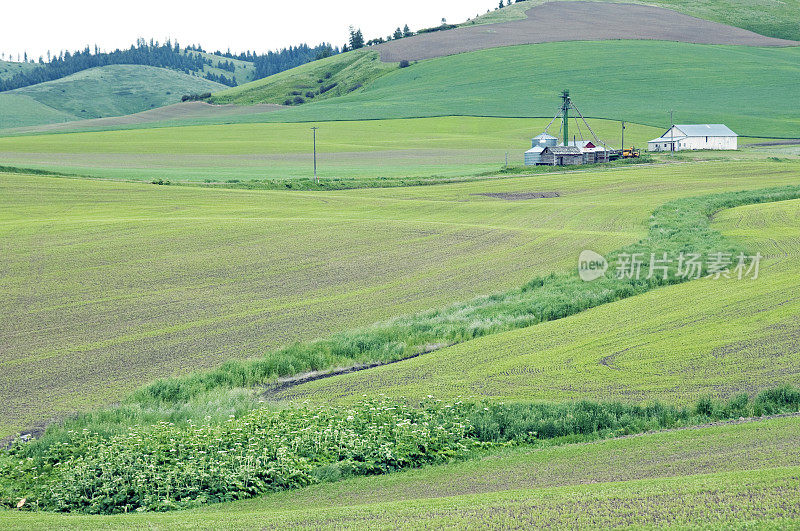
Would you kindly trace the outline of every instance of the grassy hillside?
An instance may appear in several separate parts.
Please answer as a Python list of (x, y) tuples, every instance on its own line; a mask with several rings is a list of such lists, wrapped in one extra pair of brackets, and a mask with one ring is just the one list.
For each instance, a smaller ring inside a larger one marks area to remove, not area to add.
[[(669, 119), (668, 110), (674, 109), (677, 122), (725, 123), (743, 136), (798, 137), (800, 116), (792, 105), (798, 90), (800, 48), (775, 49), (638, 41), (552, 43), (492, 49), (420, 62), (403, 69), (381, 63), (372, 51), (351, 52), (308, 64), (259, 81), (217, 93), (214, 102), (247, 105), (260, 102), (278, 102), (303, 98), (304, 104), (267, 115), (255, 112), (251, 115), (149, 124), (145, 127), (205, 123), (254, 122), (297, 122), (377, 119), (460, 115), (520, 117), (552, 117), (559, 104), (559, 91), (569, 87), (576, 103), (586, 115), (665, 127)], [(320, 95), (319, 89), (334, 86)], [(316, 94), (308, 99), (306, 92)]]
[[(4, 409), (1, 434), (42, 418), (116, 400), (145, 381), (220, 365), (224, 360), (251, 358), (296, 340), (308, 340), (402, 314), (519, 286), (537, 274), (570, 269), (579, 253), (588, 247), (604, 253), (643, 237), (651, 210), (672, 198), (797, 182), (797, 165), (786, 163), (717, 163), (515, 178), (434, 187), (347, 191), (329, 194), (229, 191), (6, 175), (0, 181), (10, 202), (4, 216), (2, 238), (14, 252), (7, 257), (2, 289), (7, 295), (2, 317), (5, 344), (0, 381)], [(458, 382), (477, 374), (494, 374), (492, 366), (480, 363), (494, 352), (479, 350), (471, 370), (455, 359), (450, 365), (434, 367), (443, 374), (459, 369), (451, 384), (430, 381), (430, 389), (456, 392)], [(512, 201), (476, 194), (559, 191), (561, 198)], [(384, 377), (388, 368), (353, 376), (346, 385), (324, 395), (334, 397), (349, 389), (367, 389), (364, 376)], [(541, 332), (536, 328), (481, 340), (478, 345)], [(419, 358), (416, 363), (434, 360), (470, 347), (464, 345)], [(770, 294), (767, 283), (752, 286), (753, 305)], [(520, 349), (519, 360), (528, 355), (525, 342), (509, 341), (505, 353)], [(776, 325), (786, 315), (778, 308), (759, 315)], [(644, 374), (632, 383), (652, 392), (656, 387)], [(580, 337), (580, 328), (571, 328), (567, 338)], [(408, 362), (391, 366), (400, 375)], [(733, 286), (727, 300), (739, 300)], [(724, 296), (726, 283), (714, 283)], [(41, 322), (54, 332), (42, 333)]]
[(510, 526), (527, 525), (599, 526), (628, 525), (739, 525), (743, 522), (789, 525), (798, 518), (795, 483), (799, 465), (794, 447), (800, 428), (797, 417), (653, 434), (593, 443), (538, 449), (521, 448), (495, 451), (486, 458), (375, 477), (359, 478), (314, 486), (301, 490), (274, 494), (255, 499), (178, 512), (105, 517), (0, 511), (0, 523), (7, 529), (42, 527), (64, 529), (151, 527), (230, 527), (337, 528), (363, 525), (365, 518), (374, 526), (392, 527), (399, 520), (418, 527), (496, 525), (506, 521)]
[(10, 78), (11, 77), (18, 73), (26, 71), (37, 67), (35, 64), (20, 62), (0, 61), (0, 79)]
[(78, 120), (78, 117), (70, 113), (50, 107), (38, 101), (27, 95), (15, 93), (4, 92), (0, 94), (0, 129)]
[[(0, 138), (0, 150), (5, 164), (51, 169), (100, 177), (142, 180), (165, 179), (174, 181), (282, 180), (308, 178), (313, 175), (311, 123), (259, 123), (146, 129), (95, 133), (25, 136)], [(530, 140), (544, 128), (549, 120), (474, 118), (455, 118), (317, 123), (318, 172), (322, 178), (344, 180), (429, 178), (435, 180), (463, 177), (501, 169), (508, 151), (510, 164), (522, 164), (524, 151), (530, 148)], [(613, 122), (594, 120), (589, 122), (596, 133), (616, 147), (620, 143), (620, 125)], [(626, 143), (640, 145), (662, 133), (660, 129), (630, 125), (626, 131)], [(228, 121), (235, 121), (238, 116), (228, 116)]]
[[(763, 35), (800, 41), (800, 0), (784, 0), (780, 1), (762, 0), (743, 2), (736, 0), (626, 0), (627, 3), (655, 6), (673, 10), (692, 16), (743, 28)], [(473, 20), (478, 24), (487, 24), (517, 20), (526, 17), (525, 12), (533, 7), (544, 3), (548, 0), (526, 0), (481, 16)], [(591, 0), (595, 1), (610, 1), (616, 2), (616, 0)], [(464, 24), (474, 23), (471, 21)]]
[[(200, 55), (212, 61), (212, 65), (204, 65), (203, 74), (210, 73), (217, 75), (222, 75), (229, 78), (233, 75), (239, 84), (241, 84), (253, 81), (255, 73), (255, 67), (253, 63), (236, 59), (231, 59), (209, 53), (185, 50), (185, 53), (193, 56)], [(233, 62), (236, 71), (232, 72), (218, 68), (217, 65), (226, 62)]]
[[(129, 114), (173, 103), (179, 102), (184, 94), (219, 90), (224, 85), (165, 69), (138, 65), (109, 65), (80, 72), (64, 78), (0, 94), (0, 98), (10, 95), (27, 97), (51, 108), (82, 119)], [(11, 127), (42, 123), (40, 114), (35, 114), (25, 123), (24, 115), (20, 114)], [(13, 106), (14, 102), (7, 99), (0, 99), (0, 116), (4, 116)]]
[[(551, 43), (493, 49), (424, 61), (407, 68), (390, 71), (356, 93), (271, 114), (267, 119), (273, 121), (340, 120), (456, 115), (523, 117), (527, 116), (552, 117), (559, 105), (558, 94), (565, 88), (570, 88), (575, 102), (585, 115), (662, 126), (670, 120), (667, 111), (675, 109), (677, 122), (702, 123), (725, 123), (743, 136), (797, 137), (800, 129), (800, 115), (791, 103), (800, 96), (800, 48), (773, 49), (640, 41), (586, 42)], [(250, 84), (238, 88), (220, 101), (245, 104), (274, 99), (274, 95)], [(296, 73), (292, 70), (280, 74), (287, 83)], [(344, 61), (348, 53), (334, 59)]]
[(317, 101), (339, 96), (353, 92), (370, 83), (385, 73), (397, 68), (397, 64), (387, 64), (380, 61), (378, 53), (366, 50), (358, 50), (309, 63), (249, 84), (233, 88), (214, 94), (210, 101), (219, 104), (231, 103), (242, 104), (265, 103), (290, 104), (296, 105), (308, 101)]

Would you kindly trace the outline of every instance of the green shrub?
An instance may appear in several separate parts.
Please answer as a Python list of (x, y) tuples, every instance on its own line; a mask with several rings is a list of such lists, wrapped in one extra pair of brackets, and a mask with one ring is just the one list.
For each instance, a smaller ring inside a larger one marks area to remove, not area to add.
[(10, 506), (22, 492), (32, 508), (95, 514), (111, 514), (136, 510), (161, 511), (249, 497), (266, 492), (296, 488), (320, 481), (332, 481), (348, 475), (375, 475), (464, 456), (482, 444), (468, 436), (467, 407), (460, 405), (444, 405), (430, 401), (415, 409), (401, 402), (382, 399), (365, 401), (350, 409), (325, 407), (276, 410), (261, 408), (217, 424), (209, 421), (181, 426), (164, 422), (149, 426), (132, 426), (123, 433), (107, 436), (87, 430), (67, 432), (59, 443), (42, 449), (34, 445), (21, 445), (0, 456), (0, 500)]
[(786, 413), (800, 411), (800, 390), (786, 387), (763, 391), (752, 402), (743, 394), (724, 402), (704, 396), (690, 410), (654, 403), (646, 406), (582, 401), (571, 403), (444, 403), (428, 398), (417, 406), (385, 398), (364, 400), (348, 408), (324, 406), (276, 410), (264, 407), (208, 417), (202, 422), (161, 422), (151, 425), (131, 424), (122, 432), (103, 432), (86, 429), (66, 430), (37, 441), (18, 444), (0, 454), (0, 505), (12, 506), (20, 497), (28, 498), (30, 508), (73, 512), (110, 514), (135, 510), (167, 510), (245, 498), (271, 491), (291, 489), (352, 476), (375, 475), (469, 456), (475, 451), (497, 445), (571, 443), (699, 424), (711, 418), (721, 420), (753, 415), (755, 411)]

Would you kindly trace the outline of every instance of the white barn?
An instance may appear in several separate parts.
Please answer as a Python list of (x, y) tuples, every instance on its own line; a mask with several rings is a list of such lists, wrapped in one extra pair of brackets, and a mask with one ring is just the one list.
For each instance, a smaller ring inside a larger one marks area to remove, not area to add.
[(660, 137), (648, 142), (648, 151), (670, 151), (693, 150), (738, 150), (738, 135), (726, 126), (721, 124), (700, 124), (698, 125), (674, 125)]

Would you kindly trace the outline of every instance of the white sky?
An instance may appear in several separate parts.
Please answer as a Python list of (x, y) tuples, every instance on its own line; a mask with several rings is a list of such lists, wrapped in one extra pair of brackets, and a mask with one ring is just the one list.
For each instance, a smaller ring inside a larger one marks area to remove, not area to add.
[(346, 42), (349, 25), (361, 27), (366, 39), (388, 35), (399, 25), (408, 24), (414, 30), (440, 24), (443, 16), (451, 23), (460, 22), (497, 6), (497, 0), (405, 0), (401, 1), (361, 0), (263, 0), (258, 2), (238, 0), (159, 0), (116, 1), (112, 0), (15, 0), (0, 2), (0, 53), (17, 55), (27, 51), (29, 57), (37, 58), (48, 51), (73, 50), (96, 44), (105, 50), (131, 46), (138, 37), (163, 41), (170, 37), (183, 45), (198, 43), (208, 50), (254, 50), (261, 52), (305, 42), (312, 45), (325, 41), (340, 46)]

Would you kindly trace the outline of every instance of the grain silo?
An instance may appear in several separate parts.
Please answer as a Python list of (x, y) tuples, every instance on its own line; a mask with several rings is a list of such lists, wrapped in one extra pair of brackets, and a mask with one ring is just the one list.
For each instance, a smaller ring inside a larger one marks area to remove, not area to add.
[(546, 147), (553, 147), (557, 145), (558, 139), (555, 137), (546, 133), (542, 133), (532, 139), (532, 148), (526, 152), (524, 157), (526, 166), (536, 165), (540, 163), (541, 154)]

